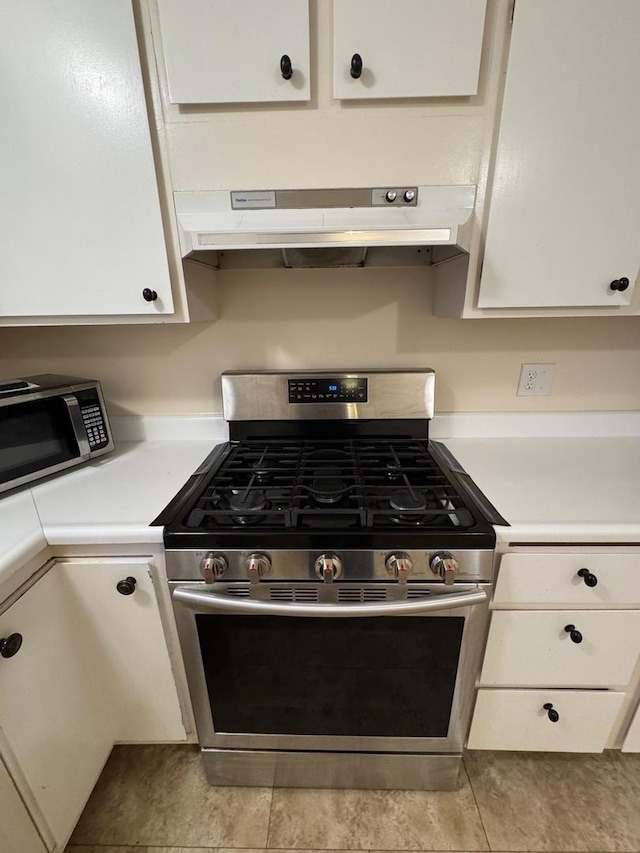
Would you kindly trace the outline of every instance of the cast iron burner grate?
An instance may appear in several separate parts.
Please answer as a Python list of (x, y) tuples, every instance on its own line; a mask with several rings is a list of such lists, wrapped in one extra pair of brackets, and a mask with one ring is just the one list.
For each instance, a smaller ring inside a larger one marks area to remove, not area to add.
[(356, 439), (335, 441), (284, 440), (231, 442), (228, 453), (188, 515), (184, 526), (193, 530), (222, 530), (239, 527), (312, 529), (316, 530), (396, 528), (465, 529), (475, 523), (462, 498), (430, 454), (427, 442), (417, 439)]

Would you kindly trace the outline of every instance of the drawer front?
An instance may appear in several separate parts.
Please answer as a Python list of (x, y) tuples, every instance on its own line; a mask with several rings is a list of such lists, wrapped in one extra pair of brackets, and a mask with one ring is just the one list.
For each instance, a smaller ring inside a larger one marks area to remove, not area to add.
[[(481, 685), (548, 687), (610, 687), (627, 685), (640, 655), (640, 611), (493, 611), (481, 677)], [(564, 628), (572, 624), (582, 636), (582, 642), (576, 644)]]
[[(533, 605), (568, 607), (580, 606), (589, 607), (640, 607), (640, 552), (618, 552), (608, 553), (603, 551), (575, 553), (508, 553), (503, 556), (500, 565), (494, 598), (494, 606)], [(590, 586), (585, 581), (593, 581), (577, 574), (583, 569), (596, 578), (596, 586)]]
[[(602, 752), (607, 744), (626, 694), (606, 691), (546, 690), (494, 690), (480, 689), (478, 693), (468, 744), (469, 749), (587, 752)], [(551, 703), (558, 716), (556, 723), (550, 719), (548, 710), (542, 706)]]

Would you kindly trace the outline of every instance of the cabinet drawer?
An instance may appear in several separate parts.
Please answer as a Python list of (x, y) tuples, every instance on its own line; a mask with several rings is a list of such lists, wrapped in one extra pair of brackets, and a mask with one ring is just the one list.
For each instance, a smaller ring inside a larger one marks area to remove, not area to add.
[[(627, 685), (640, 654), (640, 611), (584, 611), (495, 611), (492, 616), (481, 679), (482, 685), (569, 687), (602, 687)], [(572, 624), (582, 636), (582, 642), (576, 643), (564, 628)]]
[[(507, 553), (501, 560), (493, 604), (499, 606), (524, 605), (605, 607), (632, 606), (640, 607), (640, 552), (585, 553)], [(587, 584), (593, 579), (578, 575), (583, 568), (598, 581), (594, 587)]]
[[(583, 752), (601, 752), (606, 746), (625, 697), (624, 693), (602, 691), (516, 690), (492, 690), (481, 689), (478, 693), (468, 744), (468, 749), (486, 749)], [(558, 715), (557, 721), (552, 723), (544, 706), (550, 702)]]

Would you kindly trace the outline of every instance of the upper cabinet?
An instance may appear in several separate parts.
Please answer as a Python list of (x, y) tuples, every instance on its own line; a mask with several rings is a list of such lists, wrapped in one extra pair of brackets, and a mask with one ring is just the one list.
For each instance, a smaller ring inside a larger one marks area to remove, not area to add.
[(309, 16), (308, 0), (174, 0), (158, 0), (158, 8), (170, 102), (177, 104), (308, 101), (310, 97)]
[(132, 0), (58, 0), (54, 3), (24, 0), (0, 5), (0, 106), (2, 113), (0, 172), (3, 200), (0, 210), (2, 249), (0, 253), (0, 325), (100, 322), (159, 322), (188, 319), (183, 271), (177, 252), (172, 260), (166, 243), (171, 227), (163, 216), (143, 80)]
[(516, 0), (482, 271), (477, 307), (485, 308), (629, 307), (640, 266), (640, 169), (637, 164), (640, 147), (640, 52), (636, 43), (640, 27), (640, 3), (636, 0)]
[(334, 96), (338, 99), (381, 99), (418, 97), (469, 96), (477, 93), (486, 4), (485, 0), (334, 0)]

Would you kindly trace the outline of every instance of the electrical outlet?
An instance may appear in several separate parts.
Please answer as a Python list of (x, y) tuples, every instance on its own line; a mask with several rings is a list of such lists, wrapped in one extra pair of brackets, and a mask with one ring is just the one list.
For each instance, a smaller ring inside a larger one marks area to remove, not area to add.
[(517, 391), (517, 396), (545, 396), (550, 394), (554, 375), (555, 364), (549, 363), (545, 364), (522, 364)]

